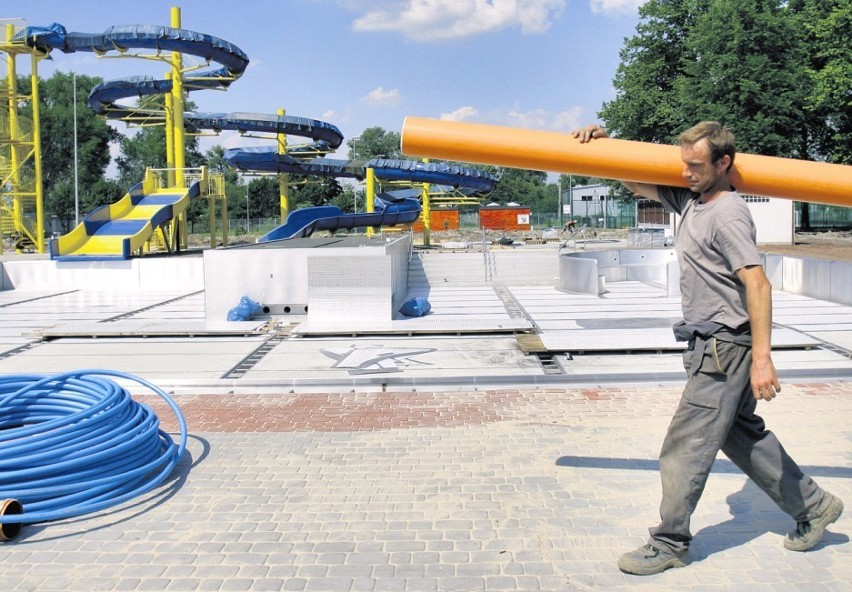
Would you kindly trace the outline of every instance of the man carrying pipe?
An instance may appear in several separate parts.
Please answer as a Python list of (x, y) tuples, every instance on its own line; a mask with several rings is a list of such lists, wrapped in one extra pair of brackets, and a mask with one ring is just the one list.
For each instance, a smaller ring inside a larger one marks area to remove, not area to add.
[[(717, 122), (701, 122), (680, 135), (682, 176), (688, 188), (670, 187), (637, 182), (622, 182), (633, 193), (662, 203), (666, 210), (678, 213), (682, 220), (675, 241), (680, 266), (683, 319), (673, 327), (677, 340), (689, 342), (683, 358), (688, 380), (663, 442), (659, 461), (662, 485), (661, 523), (650, 529), (649, 543), (620, 557), (617, 567), (628, 574), (649, 575), (689, 564), (690, 518), (703, 492), (711, 467), (719, 450), (750, 477), (772, 500), (798, 523), (795, 530), (786, 535), (783, 544), (789, 551), (808, 551), (820, 541), (827, 526), (840, 518), (843, 502), (820, 488), (809, 476), (805, 475), (756, 413), (757, 400), (771, 401), (781, 389), (771, 357), (771, 285), (766, 277), (756, 245), (756, 230), (748, 208), (729, 179), (735, 155), (734, 135)], [(604, 128), (591, 124), (572, 133), (582, 143), (609, 137)]]
[[(404, 119), (401, 136), (401, 151), (406, 155), (552, 172), (570, 173), (594, 177), (678, 186), (684, 186), (678, 146), (614, 139), (599, 143), (582, 143), (568, 133), (432, 119), (409, 116)], [(852, 207), (852, 166), (822, 162), (740, 153), (729, 177), (741, 193), (746, 194)]]

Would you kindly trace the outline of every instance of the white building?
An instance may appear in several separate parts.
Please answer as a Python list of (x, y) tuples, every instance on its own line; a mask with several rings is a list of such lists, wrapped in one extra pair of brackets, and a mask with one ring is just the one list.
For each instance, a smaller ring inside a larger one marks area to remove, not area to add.
[[(620, 200), (609, 198), (609, 188), (605, 183), (572, 187), (568, 203), (563, 205), (563, 216), (577, 220), (580, 226), (603, 227), (608, 226), (607, 219), (627, 215), (627, 210)], [(792, 244), (794, 239), (794, 204), (793, 200), (744, 195), (746, 201), (756, 225), (758, 243)], [(633, 227), (668, 227), (674, 230), (678, 225), (677, 216), (665, 213), (656, 207), (656, 203), (649, 200), (637, 200), (637, 207), (634, 216)]]
[(787, 199), (771, 198), (756, 196), (746, 195), (744, 196), (756, 225), (758, 243), (793, 244), (794, 240), (794, 201)]
[(571, 188), (568, 203), (563, 205), (563, 216), (577, 220), (580, 226), (585, 226), (603, 228), (610, 226), (607, 219), (614, 217), (620, 217), (632, 211), (632, 207), (628, 210), (621, 201), (609, 198), (609, 186), (602, 184), (594, 184), (592, 185), (579, 185)]

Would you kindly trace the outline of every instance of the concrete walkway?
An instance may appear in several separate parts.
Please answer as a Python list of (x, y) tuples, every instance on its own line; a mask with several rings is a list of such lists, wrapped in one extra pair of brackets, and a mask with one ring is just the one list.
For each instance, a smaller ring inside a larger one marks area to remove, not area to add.
[[(694, 519), (693, 565), (646, 578), (624, 575), (614, 566), (619, 554), (641, 544), (655, 518), (659, 495), (657, 452), (669, 417), (679, 397), (679, 388), (646, 386), (638, 388), (564, 388), (402, 393), (307, 393), (283, 395), (183, 395), (176, 397), (190, 424), (190, 454), (170, 483), (149, 496), (114, 510), (65, 521), (27, 526), (17, 540), (0, 546), (4, 590), (411, 590), (713, 590), (852, 590), (852, 523), (848, 509), (816, 549), (803, 554), (784, 550), (780, 540), (794, 524), (727, 460), (719, 459)], [(784, 385), (783, 395), (759, 409), (795, 458), (823, 487), (852, 502), (852, 382)], [(156, 409), (167, 431), (176, 429), (168, 409), (152, 396), (141, 396)]]
[[(566, 294), (550, 286), (469, 287), (437, 284), (430, 291), (435, 326), (517, 322), (536, 327), (533, 335), (494, 332), (297, 337), (294, 325), (207, 323), (203, 291), (192, 286), (153, 291), (92, 281), (72, 288), (55, 285), (0, 291), (0, 374), (106, 368), (138, 375), (173, 394), (189, 423), (189, 453), (169, 482), (148, 495), (108, 511), (62, 521), (26, 526), (18, 539), (0, 545), (1, 590), (253, 590), (355, 591), (640, 590), (733, 591), (852, 590), (852, 508), (828, 531), (822, 544), (808, 553), (787, 552), (780, 541), (795, 524), (727, 460), (720, 457), (693, 520), (693, 565), (646, 578), (623, 575), (616, 567), (617, 556), (643, 543), (656, 520), (659, 498), (658, 450), (684, 380), (678, 345), (672, 345), (669, 327), (679, 308), (660, 288), (634, 282), (612, 285), (602, 298)], [(781, 396), (758, 409), (795, 459), (825, 488), (852, 505), (852, 307), (784, 292), (775, 293), (775, 359), (784, 386)], [(166, 431), (178, 430), (170, 410), (159, 398), (133, 386), (134, 397), (154, 407)], [(175, 282), (184, 266), (165, 274)], [(162, 275), (166, 262), (152, 261)]]

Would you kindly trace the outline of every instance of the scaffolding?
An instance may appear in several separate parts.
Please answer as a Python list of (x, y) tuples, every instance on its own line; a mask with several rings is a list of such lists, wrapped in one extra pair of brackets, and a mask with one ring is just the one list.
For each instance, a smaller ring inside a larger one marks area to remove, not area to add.
[[(0, 19), (0, 235), (11, 242), (17, 252), (31, 249), (43, 254), (45, 247), (44, 236), (43, 196), (37, 65), (46, 55), (27, 45), (24, 33), (27, 25), (20, 19)], [(16, 64), (18, 56), (30, 56), (30, 83), (28, 92), (19, 87)], [(31, 106), (32, 118), (28, 119), (19, 114), (19, 108), (27, 103)], [(0, 240), (0, 254), (3, 248), (3, 240)]]

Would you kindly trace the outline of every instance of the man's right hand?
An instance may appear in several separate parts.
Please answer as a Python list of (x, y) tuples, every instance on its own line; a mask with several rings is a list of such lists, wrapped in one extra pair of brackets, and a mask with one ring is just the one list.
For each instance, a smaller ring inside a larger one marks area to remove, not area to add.
[[(622, 184), (636, 197), (642, 197), (656, 201), (660, 201), (658, 190), (656, 185), (629, 181), (622, 181)], [(581, 143), (587, 143), (596, 138), (608, 138), (609, 136), (605, 129), (601, 126), (597, 124), (590, 124), (572, 132), (573, 137), (579, 139)]]
[(605, 138), (609, 137), (605, 129), (600, 126), (595, 124), (592, 124), (573, 131), (572, 133), (573, 137), (578, 138), (581, 143), (586, 143), (595, 138)]

